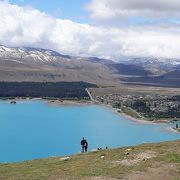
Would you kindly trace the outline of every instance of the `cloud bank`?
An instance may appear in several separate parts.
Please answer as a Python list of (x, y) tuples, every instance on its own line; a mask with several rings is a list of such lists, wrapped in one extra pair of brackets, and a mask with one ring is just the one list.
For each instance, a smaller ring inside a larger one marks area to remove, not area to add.
[(178, 0), (128, 0), (91, 0), (91, 2), (87, 4), (87, 8), (91, 13), (91, 17), (97, 20), (110, 20), (115, 19), (126, 18), (134, 16), (149, 18), (161, 19), (162, 18), (168, 18), (172, 16), (179, 17), (180, 17), (180, 1)]
[[(180, 30), (178, 24), (170, 26), (156, 25), (137, 26), (121, 27), (107, 27), (76, 23), (68, 20), (57, 19), (39, 11), (39, 10), (28, 7), (22, 7), (8, 3), (9, 2), (0, 1), (0, 44), (11, 46), (25, 46), (47, 48), (66, 54), (96, 56), (115, 60), (119, 60), (124, 56), (152, 57), (175, 58), (180, 58)], [(99, 2), (103, 2), (102, 0), (98, 0)], [(113, 2), (119, 2), (118, 0)]]

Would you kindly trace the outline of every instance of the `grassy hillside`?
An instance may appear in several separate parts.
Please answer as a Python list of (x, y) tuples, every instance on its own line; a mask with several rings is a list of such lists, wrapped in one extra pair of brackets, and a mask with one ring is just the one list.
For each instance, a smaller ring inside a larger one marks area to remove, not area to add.
[(121, 74), (121, 75), (136, 76), (146, 76), (151, 75), (153, 74), (149, 71), (144, 69), (143, 67), (134, 65), (117, 64), (116, 64), (109, 65), (110, 68), (112, 68), (117, 71), (117, 73)]
[[(120, 80), (124, 81), (125, 85), (127, 82), (127, 84), (142, 85), (162, 87), (170, 87), (179, 88), (180, 86), (180, 80), (179, 78), (173, 78), (174, 77), (177, 75), (175, 74), (171, 73), (173, 74), (169, 74), (161, 76), (153, 77), (154, 76), (145, 77), (147, 76), (137, 77), (130, 77), (124, 80), (122, 79)], [(171, 78), (167, 78), (170, 77), (171, 77)]]
[(24, 162), (20, 163), (8, 164), (0, 164), (0, 179), (10, 180), (33, 179), (46, 179), (50, 180), (63, 179), (80, 179), (91, 180), (96, 179), (101, 180), (106, 179), (110, 180), (123, 179), (129, 179), (137, 180), (141, 179), (146, 180), (154, 179), (163, 180), (169, 180), (171, 179), (176, 180), (180, 179), (180, 139), (179, 141), (159, 143), (157, 144), (145, 144), (134, 147), (114, 149), (112, 150), (105, 150), (84, 154), (80, 154), (72, 156), (67, 160), (60, 157), (52, 157), (48, 159), (42, 159)]

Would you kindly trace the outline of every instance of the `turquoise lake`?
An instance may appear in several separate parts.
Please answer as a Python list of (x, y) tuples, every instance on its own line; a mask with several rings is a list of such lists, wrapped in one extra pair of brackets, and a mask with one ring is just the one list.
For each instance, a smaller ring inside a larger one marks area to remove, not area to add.
[(93, 105), (91, 106), (59, 106), (49, 105), (45, 102), (40, 100), (32, 100), (28, 101), (17, 101), (17, 105), (10, 104), (10, 101), (0, 101), (0, 162), (14, 162), (39, 158), (44, 158), (52, 156), (60, 156), (74, 154), (80, 152), (81, 148), (80, 145), (80, 141), (83, 137), (87, 138), (89, 145), (89, 150), (99, 147), (104, 148), (106, 147), (111, 148), (140, 144), (146, 142), (157, 142), (180, 139), (180, 134), (171, 132), (166, 129), (173, 124), (160, 124), (156, 125), (152, 124), (142, 124), (131, 121), (114, 113), (109, 109), (105, 107)]

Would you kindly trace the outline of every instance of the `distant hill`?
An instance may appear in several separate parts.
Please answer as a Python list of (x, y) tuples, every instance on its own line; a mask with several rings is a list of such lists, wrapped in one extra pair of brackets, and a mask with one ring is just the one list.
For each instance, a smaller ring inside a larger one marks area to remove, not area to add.
[(180, 88), (180, 70), (174, 70), (159, 76), (147, 76), (135, 77), (131, 77), (124, 79), (121, 78), (122, 81), (129, 84), (137, 84), (157, 86), (170, 87)]
[(131, 83), (150, 84), (154, 84), (158, 86), (179, 87), (180, 81), (178, 78), (179, 74), (180, 60), (178, 59), (166, 59), (150, 58), (124, 57), (121, 59), (121, 63), (114, 62), (114, 61), (101, 58), (93, 57), (83, 57), (67, 55), (64, 55), (58, 52), (47, 49), (26, 47), (7, 47), (0, 44), (0, 81), (15, 82), (79, 82), (81, 81), (99, 85), (100, 86), (119, 86), (123, 82)]
[(162, 77), (166, 79), (180, 79), (180, 70), (173, 70), (175, 71), (171, 71), (163, 75)]
[(162, 70), (171, 70), (177, 66), (180, 66), (180, 59), (170, 58), (164, 58), (148, 57), (127, 57), (124, 59), (122, 59), (122, 62), (126, 64), (130, 64), (139, 66), (144, 67), (153, 66)]
[(152, 75), (152, 73), (150, 71), (146, 70), (142, 67), (135, 65), (131, 65), (121, 64), (115, 63), (117, 64), (112, 64), (108, 67), (110, 67), (117, 71), (118, 74), (124, 75), (139, 76), (145, 76)]

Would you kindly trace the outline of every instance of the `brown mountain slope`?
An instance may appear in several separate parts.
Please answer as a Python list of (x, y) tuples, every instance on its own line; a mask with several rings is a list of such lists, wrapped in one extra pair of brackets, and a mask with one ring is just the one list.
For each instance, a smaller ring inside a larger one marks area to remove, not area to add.
[(109, 69), (104, 65), (97, 63), (89, 62), (81, 60), (75, 62), (71, 62), (61, 63), (63, 64), (58, 66), (43, 64), (38, 64), (8, 60), (0, 60), (0, 81), (33, 81), (37, 82), (40, 81), (68, 81), (66, 82), (73, 81), (83, 81), (93, 83), (100, 85), (111, 85), (118, 84), (118, 80), (111, 74)]

